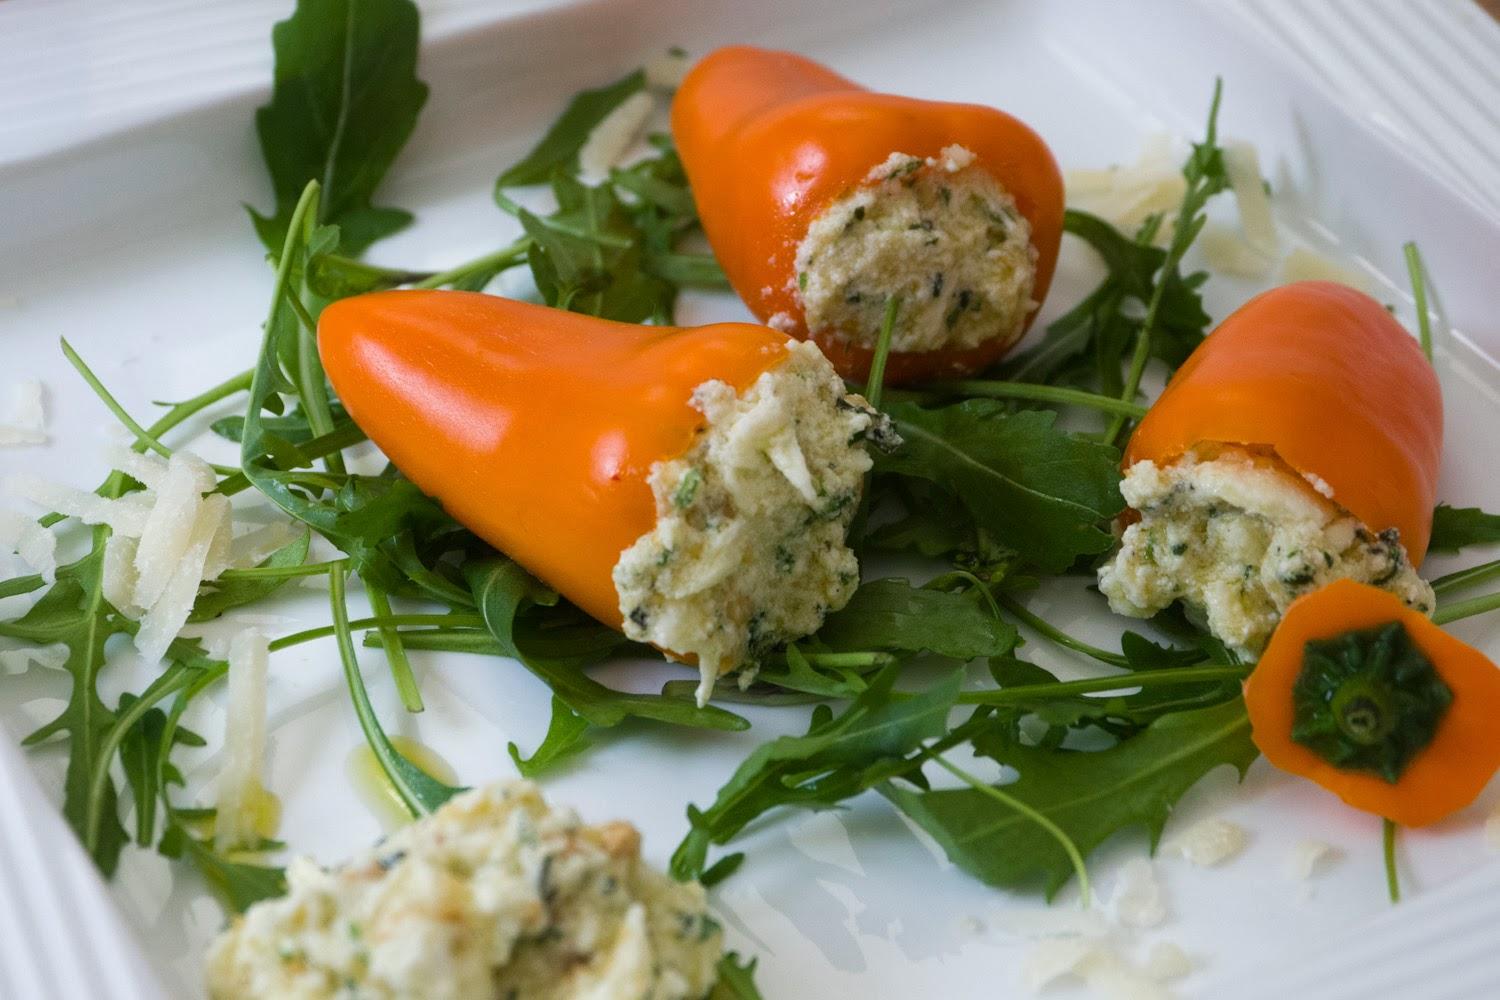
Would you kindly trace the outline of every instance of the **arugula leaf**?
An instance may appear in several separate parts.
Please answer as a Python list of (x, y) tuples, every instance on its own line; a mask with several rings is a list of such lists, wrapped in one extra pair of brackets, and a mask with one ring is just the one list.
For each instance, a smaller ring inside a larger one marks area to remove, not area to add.
[(508, 742), (507, 750), (519, 773), (529, 779), (538, 777), (541, 773), (563, 760), (586, 750), (590, 744), (588, 736), (590, 726), (587, 720), (573, 711), (560, 699), (554, 695), (552, 702), (552, 712), (548, 730), (543, 741), (529, 758), (523, 758), (515, 742)]
[(706, 1000), (764, 1000), (754, 982), (753, 977), (758, 960), (753, 958), (742, 963), (739, 955), (730, 950), (722, 956), (717, 965), (717, 982)]
[(273, 255), (281, 252), (295, 206), (307, 183), (316, 179), (323, 187), (323, 204), (318, 220), (339, 225), (344, 249), (352, 255), (410, 223), (410, 212), (373, 206), (370, 199), (412, 131), (429, 89), (415, 77), (420, 32), (417, 6), (409, 0), (299, 0), (292, 16), (274, 26), (275, 74), (271, 100), (256, 112), (256, 128), (277, 201), (271, 217), (249, 210), (259, 237)]
[(1121, 650), (1131, 671), (1150, 670), (1173, 666), (1190, 666), (1213, 658), (1201, 648), (1189, 649), (1158, 644), (1131, 630), (1125, 630), (1120, 639)]
[[(594, 657), (578, 655), (576, 642), (550, 643), (546, 630), (538, 627), (535, 615), (526, 614), (531, 608), (556, 606), (560, 598), (511, 560), (500, 557), (467, 563), (465, 570), (477, 606), (502, 655), (513, 657), (551, 688), (556, 698), (592, 726), (611, 727), (631, 716), (676, 725), (735, 731), (746, 729), (750, 724), (742, 717), (713, 706), (698, 707), (691, 699), (620, 692), (602, 685), (585, 674), (581, 668)], [(624, 644), (623, 638), (615, 637), (611, 644)], [(597, 636), (599, 630), (590, 628), (587, 634)]]
[[(165, 763), (162, 755), (168, 751), (163, 739), (167, 722), (166, 712), (153, 707), (139, 719), (120, 743), (119, 752), (122, 767), (136, 806), (136, 842), (145, 848), (154, 842), (155, 822)], [(201, 743), (201, 738), (185, 729), (180, 729), (173, 735), (176, 743)], [(126, 693), (119, 698), (118, 714), (124, 715), (138, 698), (134, 694)]]
[(845, 607), (829, 616), (815, 637), (832, 650), (884, 650), (917, 653), (926, 651), (963, 661), (978, 657), (1002, 655), (1014, 648), (1019, 637), (1015, 627), (994, 615), (973, 592), (961, 593), (913, 587), (904, 579), (883, 579), (862, 584)]
[(1488, 513), (1477, 507), (1459, 508), (1440, 503), (1433, 512), (1430, 551), (1453, 552), (1472, 545), (1500, 543), (1500, 514)]
[(553, 215), (543, 218), (522, 209), (519, 213), (520, 224), (535, 243), (528, 259), (538, 288), (548, 305), (623, 322), (669, 317), (676, 292), (675, 285), (644, 270), (645, 238), (607, 184), (592, 187), (560, 173), (552, 181), (560, 209)]
[(559, 168), (574, 172), (578, 170), (578, 154), (597, 125), (627, 99), (645, 88), (645, 72), (639, 69), (610, 85), (577, 93), (535, 147), (520, 161), (505, 170), (496, 181), (497, 194), (502, 188), (549, 182)]
[(167, 858), (191, 860), (211, 886), (235, 913), (243, 913), (256, 902), (285, 895), (287, 888), (284, 869), (233, 861), (217, 853), (209, 842), (198, 839), (173, 818), (158, 845), (158, 852)]
[[(1104, 751), (1049, 750), (1015, 744), (997, 755), (1001, 762), (1017, 769), (1020, 779), (1002, 787), (1007, 794), (1049, 818), (1086, 854), (1119, 830), (1144, 826), (1153, 850), (1174, 804), (1192, 785), (1217, 766), (1229, 764), (1243, 774), (1257, 756), (1243, 702), (1239, 698), (1221, 705), (1162, 717), (1139, 735)], [(1011, 888), (1042, 882), (1050, 897), (1073, 873), (1072, 863), (1059, 843), (1027, 818), (971, 788), (916, 791), (893, 782), (882, 785), (879, 791), (939, 842), (953, 863), (990, 885)]]
[(1051, 573), (1063, 570), (1081, 556), (1101, 552), (1112, 544), (1112, 535), (1102, 526), (1125, 506), (1119, 491), (1118, 453), (1114, 448), (1058, 431), (1054, 426), (1055, 412), (1035, 410), (1012, 412), (995, 400), (973, 399), (930, 411), (909, 403), (893, 403), (888, 409), (904, 442), (892, 455), (876, 455), (876, 471), (928, 480), (956, 492), (979, 526), (1031, 564)]
[(755, 749), (718, 793), (713, 806), (701, 811), (690, 805), (688, 812), (691, 830), (672, 856), (671, 871), (681, 881), (703, 874), (709, 845), (727, 843), (757, 817), (779, 806), (828, 807), (910, 767), (904, 756), (947, 731), (947, 718), (958, 697), (962, 676), (958, 670), (919, 694), (903, 697), (892, 695), (899, 664), (885, 667), (839, 716), (816, 710), (806, 736), (782, 736)]
[[(194, 605), (189, 622), (201, 622), (215, 618), (227, 611), (265, 598), (284, 585), (291, 577), (267, 577), (233, 579), (218, 582), (205, 586)], [(258, 565), (262, 568), (277, 569), (300, 566), (305, 562), (310, 548), (311, 533), (304, 531), (300, 536), (275, 551)]]
[[(63, 813), (104, 875), (112, 875), (129, 837), (118, 817), (118, 793), (113, 779), (107, 779), (95, 806), (90, 802), (94, 772), (105, 766), (103, 741), (115, 724), (115, 717), (100, 697), (96, 685), (105, 661), (104, 645), (112, 636), (128, 631), (129, 625), (102, 598), (100, 579), (104, 544), (110, 529), (98, 526), (92, 530), (92, 551), (82, 560), (58, 571), (56, 583), (25, 615), (10, 625), (0, 626), (0, 634), (40, 643), (62, 642), (69, 648), (64, 668), (73, 678), (68, 703), (57, 717), (28, 736), (22, 743), (31, 746), (66, 732), (68, 739), (68, 762), (64, 780)], [(120, 476), (111, 476), (112, 489), (105, 491), (117, 494)]]

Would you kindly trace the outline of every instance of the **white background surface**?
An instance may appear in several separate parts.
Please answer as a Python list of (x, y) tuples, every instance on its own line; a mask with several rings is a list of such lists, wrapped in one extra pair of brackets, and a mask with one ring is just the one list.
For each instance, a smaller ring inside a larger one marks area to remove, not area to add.
[[(1500, 230), (1486, 213), (1497, 189), (1483, 97), (1495, 71), (1467, 72), (1457, 53), (1496, 52), (1491, 29), (1463, 4), (1250, 3), (1243, 6), (1140, 3), (862, 4), (856, 16), (787, 2), (758, 5), (635, 0), (605, 5), (431, 3), (422, 73), (434, 90), (415, 137), (382, 193), (385, 201), (418, 211), (417, 227), (376, 247), (375, 259), (423, 268), (464, 259), (502, 244), (513, 227), (487, 200), (493, 175), (531, 142), (572, 91), (607, 80), (665, 46), (749, 39), (794, 46), (882, 89), (995, 103), (1036, 124), (1066, 167), (1129, 161), (1146, 133), (1198, 134), (1214, 74), (1225, 76), (1224, 134), (1257, 142), (1289, 236), (1361, 266), (1377, 296), (1406, 307), (1399, 243), (1418, 238), (1456, 331), (1441, 341), (1450, 430), (1443, 499), (1500, 507), (1492, 437), (1500, 337), (1492, 303)], [(16, 0), (0, 5), (0, 303), (0, 383), (33, 374), (48, 384), (53, 445), (0, 455), (0, 473), (22, 467), (92, 486), (109, 420), (55, 351), (65, 334), (134, 413), (149, 414), (151, 399), (180, 398), (252, 361), (269, 280), (238, 201), (269, 202), (249, 123), (269, 75), (268, 26), (285, 8), (267, 2), (97, 4)], [(1205, 873), (1165, 858), (1157, 866), (1171, 898), (1171, 923), (1127, 942), (1138, 954), (1155, 939), (1181, 943), (1199, 966), (1182, 995), (1346, 996), (1351, 982), (1396, 983), (1370, 961), (1399, 955), (1414, 997), (1475, 996), (1453, 974), (1500, 976), (1490, 947), (1497, 865), (1482, 849), (1477, 812), (1405, 838), (1402, 863), (1415, 903), (1392, 912), (1384, 904), (1376, 823), (1259, 764), (1241, 789), (1221, 774), (1191, 794), (1167, 835), (1199, 816), (1225, 815), (1252, 831), (1248, 852), (1226, 868)], [(927, 851), (881, 801), (867, 798), (844, 816), (784, 817), (745, 839), (751, 862), (717, 897), (737, 948), (760, 956), (765, 995), (1018, 996), (1017, 969), (1031, 944), (999, 930), (1002, 912), (1041, 906), (983, 888)], [(310, 644), (273, 659), (271, 785), (286, 801), (285, 837), (326, 861), (379, 834), (342, 775), (359, 735), (339, 686), (331, 648)], [(802, 719), (760, 711), (753, 734), (731, 738), (626, 730), (546, 788), (593, 819), (622, 815), (642, 826), (651, 857), (662, 862), (683, 832), (685, 802), (706, 802), (747, 748)], [(468, 782), (508, 773), (504, 741), (533, 747), (545, 728), (547, 693), (511, 663), (475, 658), (417, 657), (430, 710), (398, 724), (437, 748)], [(8, 850), (0, 868), (0, 988), (14, 991), (23, 962), (99, 979), (89, 995), (127, 996), (128, 974), (70, 957), (77, 942), (102, 940), (83, 879), (44, 877)], [(112, 890), (174, 995), (192, 995), (202, 942), (221, 920), (194, 880), (150, 854), (133, 853)], [(1, 678), (0, 724), (19, 737), (66, 691), (59, 676)], [(1103, 642), (1116, 630), (1095, 599), (1056, 590), (1033, 605), (1060, 625)], [(1311, 836), (1338, 844), (1343, 857), (1306, 887), (1286, 874), (1291, 845)], [(327, 620), (321, 601), (308, 591), (255, 611), (272, 634)], [(1076, 246), (1065, 257), (1047, 315), (1071, 304), (1096, 276)], [(48, 863), (66, 868), (71, 844), (33, 810), (0, 810), (0, 829), (38, 821)], [(6, 934), (5, 912), (28, 888), (33, 899), (54, 890), (65, 905), (10, 916), (29, 936)], [(743, 315), (729, 299), (695, 297), (684, 321)], [(1093, 865), (1107, 899), (1116, 862), (1140, 851), (1129, 837)], [(1221, 316), (1253, 289), (1242, 282), (1215, 281), (1211, 309)], [(1500, 652), (1500, 624), (1476, 620), (1456, 627), (1464, 638)], [(620, 667), (608, 679), (651, 690), (668, 669)], [(28, 758), (45, 789), (56, 789), (62, 759), (44, 751)], [(393, 721), (398, 709), (372, 656), (378, 708)], [(1036, 643), (1027, 652), (1063, 673), (1084, 669)], [(1277, 62), (1288, 54), (1320, 66), (1321, 84)], [(149, 676), (125, 655), (107, 685)], [(1410, 944), (1420, 926), (1431, 943), (1420, 962), (1391, 944)], [(1379, 63), (1404, 92), (1381, 105)], [(192, 724), (211, 735), (223, 724), (210, 705)], [(1330, 953), (1348, 957), (1370, 980), (1325, 964)], [(38, 979), (70, 998), (81, 980)], [(1342, 113), (1324, 98), (1323, 85), (1341, 93)], [(0, 749), (0, 772), (19, 758)]]

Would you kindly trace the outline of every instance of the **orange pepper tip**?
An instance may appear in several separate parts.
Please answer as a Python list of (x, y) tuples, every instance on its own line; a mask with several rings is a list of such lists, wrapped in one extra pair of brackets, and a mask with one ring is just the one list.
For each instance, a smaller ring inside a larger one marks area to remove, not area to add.
[[(688, 74), (673, 103), (673, 130), (709, 241), (733, 288), (760, 319), (798, 338), (816, 340), (845, 377), (864, 381), (882, 305), (899, 293), (907, 311), (907, 343), (896, 337), (886, 377), (893, 383), (973, 374), (997, 360), (1027, 329), (1050, 285), (1062, 234), (1064, 192), (1060, 169), (1045, 142), (1024, 123), (994, 108), (875, 93), (793, 53), (734, 46), (710, 53)], [(983, 275), (972, 273), (993, 251), (1010, 264)], [(1012, 281), (1021, 266), (1033, 273), (1025, 284)], [(842, 254), (858, 238), (859, 255)]]
[(1472, 803), (1500, 767), (1500, 745), (1493, 722), (1500, 714), (1500, 669), (1482, 653), (1452, 636), (1384, 590), (1345, 579), (1299, 598), (1290, 606), (1244, 688), (1255, 743), (1274, 766), (1317, 782), (1352, 806), (1410, 827), (1429, 825)]

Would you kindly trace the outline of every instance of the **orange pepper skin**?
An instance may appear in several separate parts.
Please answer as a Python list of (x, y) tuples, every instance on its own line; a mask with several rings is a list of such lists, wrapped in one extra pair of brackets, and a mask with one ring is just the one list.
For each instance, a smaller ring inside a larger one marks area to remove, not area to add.
[(685, 454), (706, 419), (688, 402), (695, 387), (716, 378), (741, 391), (786, 357), (788, 338), (767, 328), (735, 323), (679, 328), (622, 324), (479, 293), (411, 290), (367, 294), (337, 301), (323, 311), (317, 337), (325, 371), (354, 420), (410, 480), (441, 503), (449, 514), (600, 621), (618, 628), (622, 620), (611, 570), (623, 551), (655, 526), (657, 511), (648, 478), (652, 464)]
[[(795, 254), (811, 223), (834, 201), (860, 186), (869, 172), (896, 151), (927, 159), (953, 143), (966, 147), (1013, 197), (1030, 226), (1038, 256), (1033, 298), (1042, 302), (1051, 282), (1061, 238), (1064, 203), (1062, 178), (1052, 154), (1041, 138), (1024, 123), (996, 109), (977, 105), (931, 101), (874, 93), (802, 56), (746, 46), (730, 46), (711, 52), (690, 70), (673, 100), (672, 128), (709, 241), (732, 286), (760, 321), (783, 313), (794, 321), (788, 333), (804, 340), (809, 336), (795, 289)], [(888, 384), (971, 374), (987, 367), (1014, 345), (997, 341), (970, 349), (890, 354), (885, 375)], [(810, 334), (844, 377), (864, 381), (873, 352), (842, 342), (821, 330)]]
[[(1500, 669), (1479, 651), (1457, 639), (1386, 591), (1349, 580), (1339, 580), (1296, 600), (1291, 604), (1244, 688), (1255, 743), (1273, 766), (1311, 779), (1353, 806), (1408, 826), (1428, 825), (1473, 802), (1500, 766)], [(1294, 716), (1292, 688), (1301, 670), (1305, 643), (1399, 620), (1454, 694), (1431, 743), (1412, 759), (1394, 785), (1377, 775), (1338, 769), (1308, 748), (1290, 739)]]
[(1125, 467), (1144, 459), (1168, 463), (1203, 442), (1269, 447), (1298, 473), (1318, 476), (1331, 487), (1335, 500), (1375, 531), (1396, 527), (1414, 565), (1420, 565), (1428, 546), (1442, 449), (1443, 415), (1441, 391), (1436, 375), (1413, 338), (1376, 300), (1338, 283), (1308, 281), (1283, 286), (1258, 295), (1225, 320), (1188, 358), (1134, 432), (1125, 453)]

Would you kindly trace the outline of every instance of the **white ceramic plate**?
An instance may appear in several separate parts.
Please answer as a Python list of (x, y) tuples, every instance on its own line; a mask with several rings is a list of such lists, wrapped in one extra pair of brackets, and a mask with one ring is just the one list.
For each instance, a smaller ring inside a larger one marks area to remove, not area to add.
[[(418, 212), (417, 226), (377, 246), (373, 259), (424, 268), (462, 260), (504, 243), (515, 227), (488, 202), (493, 176), (530, 144), (572, 91), (602, 82), (674, 42), (700, 52), (720, 42), (749, 40), (796, 48), (880, 89), (1001, 105), (1039, 128), (1066, 167), (1132, 160), (1145, 134), (1198, 135), (1215, 74), (1225, 78), (1224, 134), (1255, 141), (1275, 190), (1286, 243), (1303, 242), (1359, 268), (1372, 291), (1412, 320), (1400, 258), (1402, 240), (1419, 240), (1452, 328), (1439, 341), (1450, 428), (1442, 498), (1500, 509), (1492, 430), (1500, 410), (1500, 330), (1492, 311), (1500, 223), (1375, 132), (1345, 115), (1236, 20), (1192, 4), (1151, 2), (861, 3), (854, 12), (799, 4), (633, 0), (484, 15), (437, 10), (421, 67), (433, 97), (382, 196)], [(47, 385), (52, 445), (0, 454), (0, 473), (23, 468), (80, 485), (94, 485), (111, 420), (63, 362), (55, 341), (65, 335), (133, 413), (149, 414), (152, 400), (181, 398), (252, 362), (270, 279), (239, 201), (270, 201), (249, 121), (264, 92), (248, 85), (98, 133), (83, 145), (31, 138), (26, 151), (0, 160), (0, 382), (35, 375)], [(1443, 946), (1401, 961), (1412, 997), (1475, 996), (1454, 983), (1497, 982), (1492, 916), (1482, 909), (1500, 864), (1482, 845), (1481, 820), (1497, 789), (1474, 811), (1403, 839), (1402, 862), (1411, 913), (1385, 903), (1377, 823), (1258, 763), (1242, 786), (1217, 773), (1187, 796), (1167, 835), (1204, 816), (1223, 815), (1251, 831), (1249, 849), (1226, 867), (1205, 872), (1165, 857), (1156, 866), (1171, 900), (1169, 923), (1126, 942), (1136, 959), (1158, 940), (1179, 943), (1196, 962), (1182, 996), (1263, 995), (1279, 969), (1292, 996), (1341, 996), (1351, 981), (1344, 955), (1362, 969), (1423, 926)], [(1002, 930), (1008, 912), (1040, 910), (1040, 901), (993, 892), (951, 867), (874, 795), (841, 814), (777, 817), (743, 839), (751, 860), (715, 897), (735, 948), (761, 958), (760, 985), (767, 996), (1020, 996), (1019, 969), (1033, 943)], [(284, 838), (329, 862), (378, 836), (381, 828), (345, 779), (346, 760), (361, 741), (329, 645), (307, 644), (272, 659), (270, 785), (285, 801)], [(757, 742), (804, 725), (801, 712), (750, 711), (754, 732), (728, 737), (625, 726), (545, 790), (593, 819), (624, 817), (642, 828), (650, 858), (663, 863), (683, 832), (686, 803), (704, 803)], [(547, 726), (548, 692), (513, 662), (415, 653), (429, 709), (417, 718), (401, 714), (376, 655), (367, 657), (377, 705), (391, 727), (432, 745), (471, 783), (510, 774), (505, 741), (532, 748)], [(202, 948), (222, 919), (196, 878), (150, 853), (128, 851), (112, 889), (126, 922), (171, 995), (197, 996)], [(0, 724), (15, 739), (49, 714), (67, 689), (60, 674), (0, 678)], [(90, 947), (71, 901), (30, 940), (0, 934), (0, 970)], [(1052, 587), (1034, 605), (1069, 630), (1107, 643), (1119, 630), (1096, 597)], [(328, 620), (318, 594), (296, 591), (251, 613), (273, 635)], [(1069, 242), (1043, 323), (1097, 280), (1086, 252)], [(1342, 856), (1308, 883), (1288, 874), (1292, 848), (1305, 838), (1333, 842)], [(660, 665), (618, 664), (604, 671), (609, 682), (651, 691), (679, 671)], [(1119, 838), (1092, 865), (1106, 899), (1120, 862), (1143, 851), (1139, 837)], [(692, 296), (679, 317), (688, 322), (745, 316), (730, 297)], [(139, 685), (149, 672), (122, 650), (104, 678), (106, 698)], [(27, 757), (43, 789), (55, 799), (64, 759), (46, 748)], [(1455, 627), (1464, 638), (1500, 654), (1500, 621), (1480, 618)], [(1220, 317), (1258, 286), (1216, 279), (1209, 306)], [(220, 703), (206, 698), (189, 724), (212, 737), (223, 726)], [(1063, 674), (1089, 669), (1036, 642), (1027, 652)], [(108, 968), (90, 995), (122, 996), (130, 975)], [(44, 852), (63, 867), (70, 848), (53, 835)], [(196, 784), (214, 772), (208, 752), (189, 771)]]

